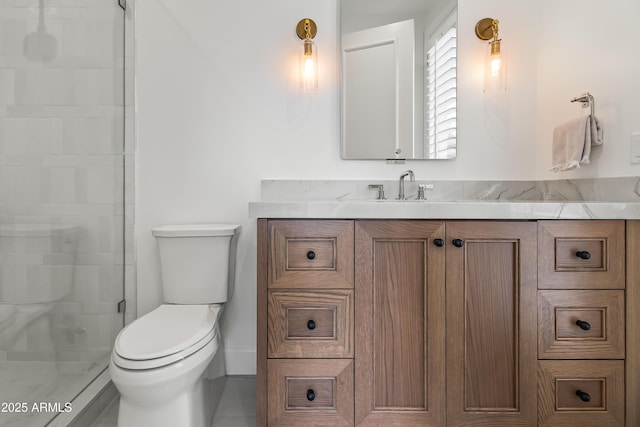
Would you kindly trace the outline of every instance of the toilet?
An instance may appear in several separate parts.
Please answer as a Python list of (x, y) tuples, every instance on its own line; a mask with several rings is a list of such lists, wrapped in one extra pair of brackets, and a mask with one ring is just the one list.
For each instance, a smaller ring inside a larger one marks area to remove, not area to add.
[(226, 224), (164, 226), (152, 229), (159, 251), (164, 304), (137, 319), (120, 331), (116, 338), (109, 365), (110, 378), (120, 393), (118, 427), (174, 427), (210, 427), (224, 384), (224, 358), (219, 323), (224, 304), (233, 293), (236, 245), (241, 226)]

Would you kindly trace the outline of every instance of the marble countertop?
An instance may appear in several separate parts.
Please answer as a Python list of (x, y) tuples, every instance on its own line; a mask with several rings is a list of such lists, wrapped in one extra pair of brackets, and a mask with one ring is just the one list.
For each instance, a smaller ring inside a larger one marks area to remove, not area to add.
[(249, 203), (249, 216), (253, 218), (303, 218), (334, 219), (338, 218), (353, 219), (359, 218), (396, 219), (549, 219), (640, 219), (640, 203), (630, 202), (580, 202), (492, 200), (436, 201), (353, 200), (313, 201), (280, 201), (262, 201)]
[[(640, 177), (623, 178), (544, 181), (425, 181), (429, 186), (426, 196), (428, 200), (415, 200), (419, 182), (405, 183), (406, 194), (411, 200), (399, 201), (393, 199), (398, 188), (397, 181), (373, 180), (262, 180), (260, 201), (249, 203), (249, 216), (255, 218), (310, 218), (327, 219), (338, 218), (353, 219), (362, 218), (397, 219), (561, 219), (640, 219)], [(386, 192), (387, 200), (375, 200), (377, 192), (368, 187), (372, 183), (383, 185)]]

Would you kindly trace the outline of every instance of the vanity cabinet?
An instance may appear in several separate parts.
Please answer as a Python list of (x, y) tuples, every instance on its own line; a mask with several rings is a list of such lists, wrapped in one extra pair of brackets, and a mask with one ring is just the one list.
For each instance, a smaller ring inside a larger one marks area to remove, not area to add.
[(625, 360), (626, 354), (625, 329), (625, 292), (626, 286), (625, 221), (539, 221), (538, 225), (539, 251), (538, 310), (538, 395), (539, 401), (538, 426), (623, 426), (625, 422)]
[(261, 327), (259, 333), (267, 336), (267, 361), (262, 354), (258, 362), (266, 372), (265, 394), (258, 393), (259, 399), (267, 396), (266, 415), (268, 425), (305, 426), (317, 425), (330, 426), (353, 426), (354, 374), (354, 225), (353, 221), (302, 221), (275, 220), (260, 224), (261, 229), (267, 227), (259, 242), (268, 242), (268, 249), (259, 264), (266, 275), (266, 289), (257, 305), (266, 311), (266, 331)]
[(640, 341), (636, 303), (640, 297), (640, 221), (470, 221), (438, 220), (258, 220), (258, 259), (257, 426), (637, 426), (640, 421)]

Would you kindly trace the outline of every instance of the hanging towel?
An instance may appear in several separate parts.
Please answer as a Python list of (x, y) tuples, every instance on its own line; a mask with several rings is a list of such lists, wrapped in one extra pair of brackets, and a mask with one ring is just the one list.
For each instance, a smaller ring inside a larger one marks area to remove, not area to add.
[(601, 145), (603, 141), (603, 132), (602, 127), (598, 119), (592, 115), (572, 120), (555, 128), (553, 134), (552, 157), (552, 166), (551, 171), (556, 172), (563, 171), (575, 168), (579, 168), (581, 164), (590, 164), (591, 145)]

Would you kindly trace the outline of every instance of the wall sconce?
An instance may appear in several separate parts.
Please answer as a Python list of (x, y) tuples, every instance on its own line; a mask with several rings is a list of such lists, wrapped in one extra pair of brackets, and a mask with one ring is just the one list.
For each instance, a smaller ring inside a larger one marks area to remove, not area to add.
[(489, 18), (485, 18), (477, 22), (475, 28), (475, 32), (478, 38), (482, 40), (490, 40), (488, 44), (488, 53), (485, 60), (484, 81), (484, 92), (498, 91), (502, 91), (506, 90), (506, 65), (505, 56), (501, 49), (501, 39), (498, 38), (499, 22), (497, 19)]
[(315, 91), (318, 86), (318, 65), (317, 54), (313, 40), (317, 33), (317, 27), (315, 22), (307, 17), (299, 21), (296, 28), (296, 33), (299, 38), (303, 40), (303, 47), (300, 56), (299, 73), (300, 91), (303, 93), (310, 93)]

